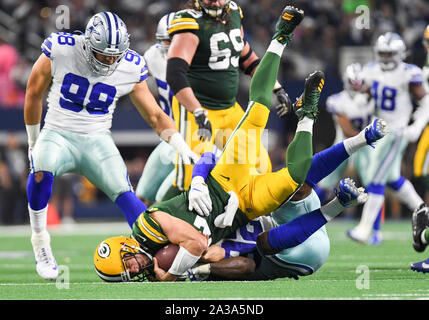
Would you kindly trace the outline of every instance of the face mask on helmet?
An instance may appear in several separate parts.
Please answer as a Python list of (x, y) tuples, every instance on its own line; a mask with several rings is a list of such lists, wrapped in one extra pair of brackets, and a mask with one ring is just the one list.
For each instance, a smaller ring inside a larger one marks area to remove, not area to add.
[(109, 12), (102, 12), (93, 16), (88, 23), (85, 32), (85, 50), (86, 58), (93, 72), (105, 76), (111, 75), (116, 69), (122, 58), (126, 53), (129, 47), (129, 35), (126, 27), (124, 23), (116, 14)]
[(210, 3), (206, 3), (202, 0), (196, 0), (198, 6), (200, 6), (204, 11), (208, 15), (213, 18), (220, 18), (225, 11), (225, 10), (228, 6), (230, 0), (225, 0), (224, 4), (219, 6), (220, 5), (216, 5), (217, 0), (208, 0), (209, 2)]
[(171, 41), (169, 35), (168, 30), (170, 22), (172, 21), (174, 17), (174, 13), (170, 13), (165, 15), (164, 15), (160, 20), (157, 26), (156, 34), (155, 34), (158, 44), (159, 47), (163, 56), (166, 57)]
[[(136, 240), (123, 236), (106, 239), (101, 242), (94, 252), (94, 264), (96, 272), (102, 280), (109, 282), (120, 282), (143, 281), (147, 280), (152, 281), (155, 279), (153, 268), (152, 256), (141, 248)], [(139, 268), (136, 270), (130, 270), (126, 267), (132, 262)]]
[(398, 34), (389, 32), (382, 35), (378, 38), (374, 48), (377, 62), (378, 62), (383, 70), (392, 70), (396, 68), (405, 58), (406, 52), (406, 48), (404, 43), (402, 39)]
[(351, 96), (353, 96), (358, 92), (360, 92), (363, 86), (364, 82), (363, 76), (362, 69), (361, 65), (358, 63), (353, 63), (347, 67), (343, 75), (344, 89), (348, 91)]

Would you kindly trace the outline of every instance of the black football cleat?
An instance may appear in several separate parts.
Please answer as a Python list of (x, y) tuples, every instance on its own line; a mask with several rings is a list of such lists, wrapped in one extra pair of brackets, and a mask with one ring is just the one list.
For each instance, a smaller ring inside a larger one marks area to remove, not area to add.
[(414, 249), (418, 252), (422, 252), (426, 249), (427, 245), (423, 243), (421, 239), (421, 235), (424, 230), (429, 227), (429, 210), (426, 204), (422, 204), (419, 208), (414, 211), (412, 215), (412, 221), (413, 241), (413, 245)]
[(276, 25), (275, 32), (273, 38), (277, 40), (283, 44), (287, 44), (291, 41), (292, 37), (292, 33), (296, 27), (300, 24), (304, 17), (304, 11), (296, 8), (292, 6), (286, 6), (282, 13), (282, 14), (278, 21)]
[(303, 119), (305, 116), (316, 120), (319, 113), (318, 103), (324, 84), (324, 73), (321, 71), (315, 71), (306, 78), (305, 82), (304, 91), (300, 97), (293, 105), (293, 109), (299, 120)]

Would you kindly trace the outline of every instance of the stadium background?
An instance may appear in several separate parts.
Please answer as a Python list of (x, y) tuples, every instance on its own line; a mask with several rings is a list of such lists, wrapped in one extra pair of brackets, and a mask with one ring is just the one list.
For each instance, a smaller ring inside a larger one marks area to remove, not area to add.
[[(268, 0), (235, 0), (243, 8), (245, 36), (256, 53), (262, 56), (269, 42), (275, 22), (285, 4), (291, 4), (305, 10), (306, 18), (295, 32), (294, 40), (284, 54), (279, 75), (279, 79), (293, 100), (301, 93), (305, 76), (315, 69), (322, 69), (326, 75), (326, 83), (320, 104), (322, 110), (321, 115), (315, 126), (314, 149), (318, 151), (330, 146), (334, 138), (334, 128), (332, 118), (325, 110), (326, 97), (342, 89), (342, 72), (347, 64), (355, 61), (365, 63), (372, 59), (372, 44), (378, 35), (387, 31), (395, 31), (402, 35), (409, 51), (407, 61), (423, 67), (425, 54), (421, 41), (423, 31), (429, 20), (429, 7), (424, 0), (373, 1), (361, 0), (310, 0), (290, 1)], [(105, 0), (46, 1), (2, 0), (0, 4), (0, 224), (28, 224), (27, 204), (25, 192), (26, 178), (28, 173), (26, 136), (23, 118), (23, 106), (25, 85), (33, 63), (41, 53), (40, 44), (51, 32), (83, 30), (90, 16), (99, 11), (114, 11), (126, 22), (131, 38), (131, 47), (141, 54), (155, 42), (155, 31), (159, 18), (166, 13), (180, 9), (186, 0), (125, 0), (121, 1)], [(51, 202), (65, 223), (70, 216), (76, 221), (95, 219), (114, 220), (123, 218), (122, 213), (105, 195), (95, 189), (80, 176), (67, 175), (56, 179), (53, 197)], [(132, 184), (136, 186), (148, 156), (159, 141), (156, 135), (138, 114), (127, 98), (122, 98), (115, 112), (112, 130), (116, 142), (126, 162)], [(268, 124), (268, 147), (275, 169), (284, 165), (285, 150), (292, 137), (297, 124), (294, 114), (280, 120), (273, 111)], [(387, 193), (386, 219), (410, 218), (410, 212)], [(411, 144), (405, 154), (402, 173), (414, 183), (419, 194), (423, 196), (424, 190), (412, 176), (412, 161), (416, 144)], [(70, 28), (58, 30), (57, 25), (61, 13), (55, 11), (65, 4), (70, 11)], [(362, 14), (358, 7), (362, 5), (366, 6), (370, 12), (369, 28), (358, 28), (356, 22)], [(249, 78), (242, 75), (238, 100), (242, 106), (246, 106)], [(359, 208), (342, 214), (342, 219), (355, 219), (361, 213)]]

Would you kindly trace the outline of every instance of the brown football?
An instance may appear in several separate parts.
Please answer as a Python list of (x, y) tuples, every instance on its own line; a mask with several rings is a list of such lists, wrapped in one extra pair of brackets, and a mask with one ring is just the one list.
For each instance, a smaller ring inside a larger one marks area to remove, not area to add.
[(162, 248), (155, 254), (155, 258), (157, 259), (159, 267), (165, 271), (169, 270), (174, 260), (179, 249), (179, 246), (171, 243)]

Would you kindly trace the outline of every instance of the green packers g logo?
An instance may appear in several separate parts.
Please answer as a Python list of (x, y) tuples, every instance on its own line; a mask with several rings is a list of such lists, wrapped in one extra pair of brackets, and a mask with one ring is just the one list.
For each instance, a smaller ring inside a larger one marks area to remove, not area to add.
[(111, 251), (109, 245), (103, 242), (102, 242), (99, 247), (98, 250), (98, 255), (102, 258), (107, 258), (110, 254)]

